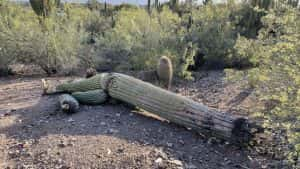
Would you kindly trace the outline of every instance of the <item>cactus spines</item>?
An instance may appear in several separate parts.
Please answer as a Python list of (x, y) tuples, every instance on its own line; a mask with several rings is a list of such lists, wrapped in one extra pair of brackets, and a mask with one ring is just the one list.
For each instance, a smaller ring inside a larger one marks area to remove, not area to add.
[(79, 104), (77, 100), (72, 96), (68, 94), (64, 94), (59, 97), (60, 103), (60, 107), (62, 111), (69, 114), (74, 113), (76, 113), (79, 109)]
[(157, 67), (157, 72), (159, 83), (163, 85), (163, 87), (169, 90), (171, 87), (172, 80), (173, 76), (173, 69), (171, 60), (166, 56), (163, 56), (159, 59)]
[(79, 103), (89, 105), (94, 105), (101, 104), (107, 101), (108, 96), (104, 90), (100, 89), (98, 90), (94, 90), (83, 92), (76, 92), (72, 93), (72, 95), (75, 99), (79, 101)]

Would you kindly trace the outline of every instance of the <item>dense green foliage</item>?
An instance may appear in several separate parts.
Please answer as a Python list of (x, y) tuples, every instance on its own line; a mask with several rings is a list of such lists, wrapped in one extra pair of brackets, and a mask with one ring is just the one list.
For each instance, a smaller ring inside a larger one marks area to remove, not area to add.
[(263, 27), (260, 31), (256, 40), (250, 40), (241, 37), (238, 44), (236, 46), (240, 55), (253, 58), (259, 65), (257, 68), (249, 70), (249, 82), (251, 86), (256, 87), (259, 98), (267, 103), (263, 114), (266, 119), (266, 126), (279, 130), (286, 131), (288, 138), (288, 142), (293, 145), (289, 154), (286, 154), (293, 160), (298, 160), (298, 154), (300, 151), (300, 132), (299, 134), (300, 125), (299, 121), (300, 117), (300, 39), (300, 13), (298, 9), (287, 7), (281, 7), (280, 9), (269, 11), (267, 15), (262, 18)]

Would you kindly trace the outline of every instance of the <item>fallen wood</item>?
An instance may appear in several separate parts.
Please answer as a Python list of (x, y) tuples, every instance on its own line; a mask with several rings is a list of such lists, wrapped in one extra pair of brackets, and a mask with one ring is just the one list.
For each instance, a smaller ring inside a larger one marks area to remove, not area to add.
[[(106, 73), (95, 76), (94, 80), (84, 80), (78, 87), (75, 83), (66, 85), (72, 87), (72, 89), (64, 89), (67, 91), (75, 91), (75, 89), (85, 90), (93, 86), (93, 88), (104, 89), (111, 97), (131, 104), (170, 121), (198, 131), (198, 132), (214, 136), (237, 143), (248, 143), (253, 137), (258, 127), (254, 124), (250, 123), (247, 119), (234, 116), (230, 114), (217, 111), (185, 97), (181, 96), (148, 83), (127, 75), (116, 73), (112, 73), (108, 74)], [(62, 88), (59, 85), (58, 88)]]
[(68, 94), (64, 94), (59, 97), (60, 107), (63, 112), (70, 114), (72, 113), (76, 113), (79, 109), (79, 104), (77, 100), (72, 96)]

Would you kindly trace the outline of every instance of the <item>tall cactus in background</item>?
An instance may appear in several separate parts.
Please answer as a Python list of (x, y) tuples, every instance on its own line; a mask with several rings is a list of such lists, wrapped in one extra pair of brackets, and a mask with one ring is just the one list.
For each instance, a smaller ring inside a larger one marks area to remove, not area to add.
[(59, 6), (60, 2), (60, 0), (30, 0), (30, 3), (32, 8), (37, 15), (40, 16), (46, 17), (50, 15), (50, 14), (53, 9), (54, 8), (58, 6)]
[(203, 3), (204, 5), (208, 5), (208, 4), (212, 3), (212, 0), (204, 0)]
[(159, 6), (159, 1), (157, 0), (155, 0), (155, 1), (154, 5), (157, 10)]
[(151, 0), (148, 0), (147, 5), (147, 9), (150, 14), (151, 11)]

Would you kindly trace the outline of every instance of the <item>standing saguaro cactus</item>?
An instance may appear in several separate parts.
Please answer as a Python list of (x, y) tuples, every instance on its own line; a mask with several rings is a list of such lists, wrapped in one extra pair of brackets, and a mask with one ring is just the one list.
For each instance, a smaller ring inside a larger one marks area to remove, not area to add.
[(60, 1), (61, 0), (30, 0), (30, 3), (32, 8), (37, 15), (40, 16), (46, 17), (49, 16), (53, 8), (57, 7), (58, 5), (59, 7)]
[(148, 0), (147, 5), (147, 9), (150, 14), (151, 11), (151, 0)]

